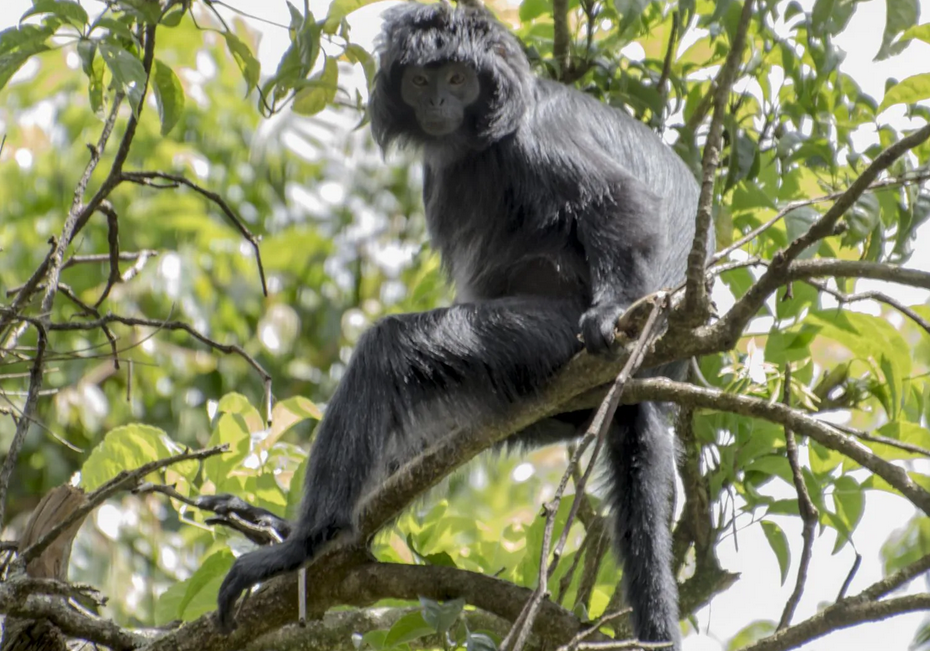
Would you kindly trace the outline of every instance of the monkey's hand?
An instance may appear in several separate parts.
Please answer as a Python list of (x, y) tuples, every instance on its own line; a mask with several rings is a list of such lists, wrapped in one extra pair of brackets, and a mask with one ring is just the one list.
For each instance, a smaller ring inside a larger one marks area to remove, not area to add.
[(616, 329), (619, 318), (625, 311), (625, 305), (607, 303), (591, 307), (583, 314), (580, 320), (581, 337), (588, 352), (592, 354), (608, 353), (616, 337)]

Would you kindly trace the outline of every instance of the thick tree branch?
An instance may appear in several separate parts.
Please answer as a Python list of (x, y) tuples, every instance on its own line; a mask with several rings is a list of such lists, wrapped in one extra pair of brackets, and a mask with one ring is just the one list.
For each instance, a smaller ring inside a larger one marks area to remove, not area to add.
[(883, 620), (896, 615), (927, 610), (930, 609), (930, 594), (925, 593), (878, 601), (863, 601), (851, 598), (828, 607), (802, 623), (780, 631), (773, 635), (743, 648), (741, 651), (784, 651), (797, 647), (841, 629), (859, 624)]
[(809, 437), (828, 448), (840, 452), (884, 479), (926, 514), (930, 514), (930, 494), (911, 479), (905, 469), (881, 458), (853, 438), (801, 411), (764, 400), (691, 385), (662, 378), (637, 380), (630, 383), (622, 399), (632, 403), (648, 400), (668, 401), (683, 405), (725, 411), (747, 416), (762, 418), (771, 422), (780, 424), (798, 433)]

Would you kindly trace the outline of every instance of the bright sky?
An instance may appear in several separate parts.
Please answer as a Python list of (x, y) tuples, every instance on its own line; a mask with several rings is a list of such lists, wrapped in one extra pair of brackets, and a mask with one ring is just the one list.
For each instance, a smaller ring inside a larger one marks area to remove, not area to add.
[[(792, 544), (792, 566), (785, 586), (779, 587), (779, 567), (758, 525), (739, 532), (738, 540), (729, 539), (717, 548), (723, 568), (743, 575), (738, 583), (697, 614), (701, 634), (686, 637), (684, 651), (723, 651), (725, 642), (749, 622), (758, 619), (778, 619), (794, 584), (800, 552), (801, 528), (798, 518), (777, 518)], [(890, 75), (899, 79), (930, 70), (930, 44), (916, 43), (900, 56), (879, 63), (872, 60), (880, 45), (886, 3), (873, 0), (860, 3), (850, 25), (836, 42), (847, 54), (841, 67), (858, 81), (863, 90), (879, 100), (883, 96), (884, 82)], [(868, 492), (865, 514), (854, 541), (864, 560), (848, 592), (852, 595), (882, 577), (879, 550), (890, 532), (906, 523), (914, 511), (903, 500), (883, 493)], [(806, 651), (905, 651), (924, 617), (917, 613), (842, 631), (802, 647)], [(836, 556), (831, 556), (835, 535), (829, 529), (815, 541), (814, 556), (804, 594), (794, 619), (795, 624), (816, 613), (819, 605), (833, 601), (852, 564), (855, 552), (848, 546)], [(388, 4), (378, 4), (351, 15), (353, 41), (369, 46), (380, 27), (379, 14)], [(246, 11), (258, 11), (264, 19), (283, 24), (290, 20), (284, 0), (255, 3), (245, 0), (227, 0)], [(288, 43), (273, 27), (268, 30), (273, 36), (262, 39), (259, 55), (265, 70), (273, 69)], [(0, 29), (13, 25), (31, 4), (30, 0), (3, 0), (0, 9)], [(909, 266), (930, 271), (930, 228), (924, 227)], [(909, 126), (903, 119), (903, 108), (897, 107), (885, 112), (879, 119), (898, 128)], [(908, 304), (927, 300), (927, 292), (893, 292)], [(921, 0), (922, 23), (930, 20), (930, 0)], [(926, 590), (927, 586), (920, 578), (910, 586), (910, 591)], [(98, 3), (83, 1), (90, 10)], [(311, 2), (312, 10), (320, 5), (319, 0)], [(811, 0), (801, 3), (810, 7)]]

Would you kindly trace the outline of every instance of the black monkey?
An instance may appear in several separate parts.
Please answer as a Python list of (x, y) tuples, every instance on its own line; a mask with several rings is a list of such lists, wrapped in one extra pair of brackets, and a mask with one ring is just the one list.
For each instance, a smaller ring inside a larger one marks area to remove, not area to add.
[[(644, 125), (580, 92), (534, 76), (518, 40), (483, 9), (407, 3), (386, 13), (379, 49), (381, 64), (369, 104), (374, 137), (384, 149), (397, 140), (421, 148), (425, 168), (424, 197), (429, 235), (457, 289), (456, 305), (423, 313), (391, 316), (379, 321), (362, 337), (313, 441), (300, 518), (283, 544), (261, 548), (237, 559), (218, 595), (220, 625), (233, 626), (233, 607), (241, 591), (264, 579), (299, 568), (340, 532), (352, 532), (360, 499), (390, 471), (447, 432), (450, 424), (494, 417), (510, 404), (533, 394), (580, 349), (579, 332), (589, 352), (605, 352), (613, 342), (615, 323), (627, 305), (643, 295), (681, 281), (694, 231), (698, 186), (685, 164)], [(679, 649), (677, 589), (670, 565), (670, 511), (674, 480), (674, 449), (660, 405), (647, 403), (619, 408), (606, 447), (611, 503), (616, 515), (615, 540), (624, 561), (624, 581), (636, 634), (643, 641), (670, 641)], [(572, 437), (583, 414), (572, 413), (550, 420), (514, 436), (517, 443), (537, 444)], [(678, 376), (681, 365), (648, 371)]]

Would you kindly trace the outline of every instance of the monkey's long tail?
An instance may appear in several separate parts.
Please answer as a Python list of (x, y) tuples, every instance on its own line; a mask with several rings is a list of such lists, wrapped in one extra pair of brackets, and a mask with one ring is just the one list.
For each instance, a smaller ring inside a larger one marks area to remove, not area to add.
[(640, 403), (619, 408), (608, 438), (609, 465), (612, 477), (610, 498), (616, 515), (616, 540), (623, 562), (623, 581), (628, 603), (632, 608), (633, 627), (639, 641), (672, 642), (674, 651), (680, 650), (677, 584), (671, 569), (671, 540), (670, 527), (672, 503), (674, 492), (674, 444), (660, 406), (653, 403)]

